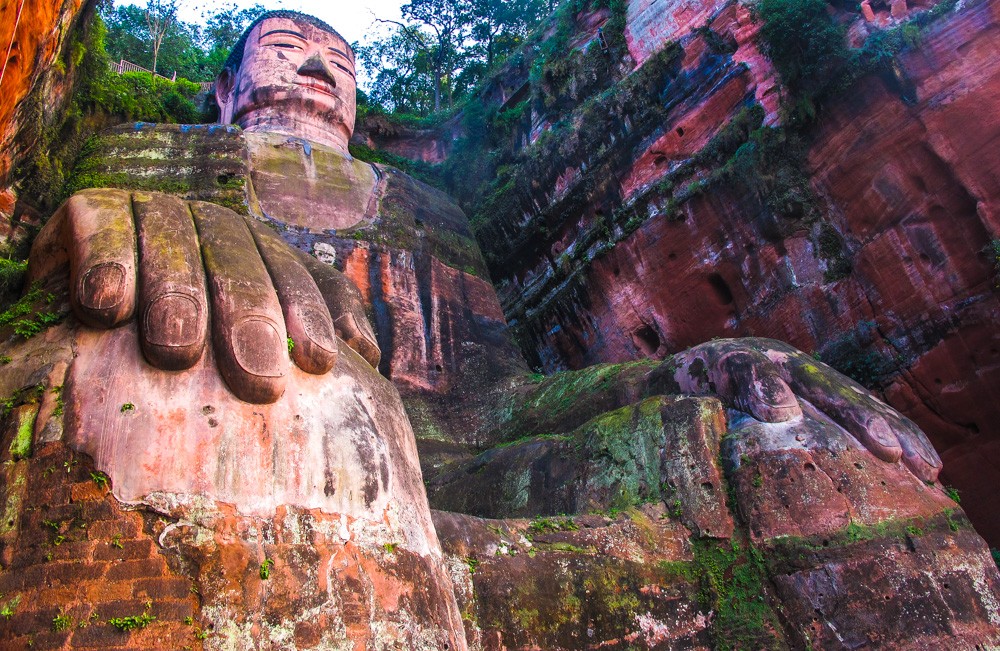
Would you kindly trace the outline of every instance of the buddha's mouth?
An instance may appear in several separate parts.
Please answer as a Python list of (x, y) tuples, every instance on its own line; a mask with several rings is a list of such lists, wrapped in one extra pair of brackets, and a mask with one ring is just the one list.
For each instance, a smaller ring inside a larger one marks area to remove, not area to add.
[(336, 97), (336, 94), (334, 85), (328, 82), (313, 78), (306, 78), (301, 81), (296, 82), (297, 85), (328, 95), (332, 97)]

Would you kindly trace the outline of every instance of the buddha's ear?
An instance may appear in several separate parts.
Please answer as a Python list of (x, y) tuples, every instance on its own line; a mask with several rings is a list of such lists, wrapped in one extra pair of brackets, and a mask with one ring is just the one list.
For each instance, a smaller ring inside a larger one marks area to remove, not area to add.
[(224, 68), (217, 78), (215, 84), (215, 98), (220, 110), (219, 123), (227, 124), (232, 121), (233, 113), (233, 98), (235, 83), (235, 76), (230, 68)]

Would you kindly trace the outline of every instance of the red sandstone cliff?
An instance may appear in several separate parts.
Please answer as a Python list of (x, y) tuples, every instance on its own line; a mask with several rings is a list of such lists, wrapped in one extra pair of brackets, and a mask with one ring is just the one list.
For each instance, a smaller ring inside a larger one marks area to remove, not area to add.
[(79, 17), (85, 0), (66, 0), (59, 2), (40, 0), (16, 0), (0, 5), (0, 59), (3, 71), (0, 80), (0, 240), (10, 236), (10, 220), (14, 210), (15, 197), (9, 185), (11, 172), (26, 154), (36, 145), (41, 125), (49, 122), (62, 106), (71, 85), (66, 76), (66, 65), (54, 66), (74, 29), (79, 27)]
[[(974, 522), (993, 544), (1000, 542), (1000, 512), (993, 497), (1000, 449), (1000, 304), (996, 291), (996, 260), (985, 249), (1000, 236), (996, 108), (1000, 99), (1000, 69), (997, 65), (1000, 4), (994, 0), (967, 3), (921, 29), (919, 45), (898, 56), (895, 79), (868, 77), (825, 105), (820, 121), (809, 130), (801, 185), (790, 182), (793, 209), (782, 212), (773, 201), (709, 154), (755, 104), (763, 109), (752, 118), (773, 125), (779, 120), (780, 80), (756, 44), (758, 28), (745, 6), (726, 2), (704, 5), (664, 0), (629, 3), (625, 31), (629, 56), (637, 69), (602, 96), (558, 110), (533, 103), (532, 124), (556, 124), (558, 147), (537, 130), (521, 158), (531, 182), (514, 188), (477, 234), (489, 260), (505, 312), (530, 362), (548, 371), (644, 357), (658, 358), (716, 336), (762, 335), (785, 340), (862, 377), (926, 430), (945, 459), (944, 481), (957, 487)], [(915, 15), (880, 7), (871, 24), (859, 13), (837, 14), (856, 42), (879, 27), (892, 28)], [(601, 111), (614, 115), (604, 129), (589, 127)], [(762, 183), (778, 184), (761, 168)]]

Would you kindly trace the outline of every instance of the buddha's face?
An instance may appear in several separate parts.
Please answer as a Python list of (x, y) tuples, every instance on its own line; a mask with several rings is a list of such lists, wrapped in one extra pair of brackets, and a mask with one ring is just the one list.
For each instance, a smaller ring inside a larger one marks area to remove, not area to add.
[(253, 28), (247, 38), (242, 64), (235, 74), (225, 70), (216, 83), (216, 93), (221, 109), (220, 123), (237, 124), (246, 130), (285, 133), (346, 151), (355, 124), (356, 90), (354, 56), (348, 44), (340, 37), (307, 23), (288, 18), (268, 18)]

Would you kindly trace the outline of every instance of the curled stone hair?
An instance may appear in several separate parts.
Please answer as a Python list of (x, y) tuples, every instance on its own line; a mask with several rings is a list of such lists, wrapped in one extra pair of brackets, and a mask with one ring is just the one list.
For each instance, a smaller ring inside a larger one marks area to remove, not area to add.
[[(238, 69), (242, 63), (248, 36), (253, 29), (264, 20), (274, 18), (285, 18), (309, 24), (337, 37), (347, 43), (346, 39), (325, 22), (313, 16), (295, 11), (287, 10), (277, 10), (264, 13), (253, 22), (243, 33), (234, 46), (227, 59), (224, 68), (234, 70)], [(353, 51), (348, 43), (347, 47), (353, 60)]]

